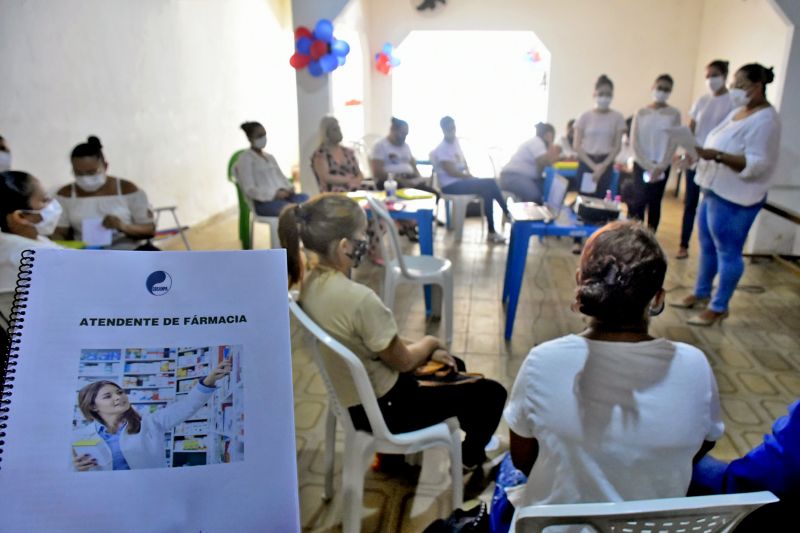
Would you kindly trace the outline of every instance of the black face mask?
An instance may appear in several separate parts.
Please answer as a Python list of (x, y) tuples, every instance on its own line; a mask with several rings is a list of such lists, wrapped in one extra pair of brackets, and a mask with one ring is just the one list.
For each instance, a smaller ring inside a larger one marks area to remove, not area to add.
[(369, 248), (369, 244), (367, 240), (353, 239), (348, 239), (353, 243), (354, 247), (352, 252), (346, 254), (353, 262), (353, 266), (354, 268), (358, 267), (360, 263), (362, 258), (367, 254)]

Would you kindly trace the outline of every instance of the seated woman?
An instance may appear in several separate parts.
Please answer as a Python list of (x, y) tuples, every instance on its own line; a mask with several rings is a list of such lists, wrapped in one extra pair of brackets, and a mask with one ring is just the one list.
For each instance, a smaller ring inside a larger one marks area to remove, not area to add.
[(330, 116), (325, 116), (320, 123), (320, 145), (311, 158), (312, 169), (318, 181), (320, 192), (349, 192), (361, 189), (364, 178), (353, 150), (341, 145), (343, 137), (337, 118)]
[(21, 254), (24, 250), (40, 248), (59, 248), (47, 236), (52, 234), (61, 214), (61, 207), (58, 202), (47, 195), (38, 179), (28, 173), (20, 171), (2, 171), (0, 176), (0, 312), (9, 317), (14, 292), (17, 282)]
[[(484, 379), (455, 386), (421, 387), (411, 372), (432, 359), (453, 368), (462, 367), (437, 338), (428, 335), (415, 342), (401, 341), (393, 314), (373, 290), (350, 279), (350, 270), (357, 265), (366, 251), (366, 215), (357, 203), (346, 196), (325, 194), (315, 197), (307, 203), (288, 208), (280, 215), (279, 230), (281, 243), (287, 250), (290, 283), (302, 282), (300, 302), (305, 311), (317, 324), (352, 351), (363, 363), (378, 400), (379, 405), (390, 432), (405, 432), (426, 427), (456, 415), (465, 434), (462, 459), (465, 467), (478, 467), (485, 459), (484, 450), (499, 422), (506, 396), (505, 388), (495, 381)], [(346, 369), (331, 361), (329, 370), (340, 401), (347, 407), (356, 428), (369, 431), (369, 423)], [(300, 251), (301, 240), (306, 249), (318, 255), (319, 262), (304, 280)]]
[(291, 182), (282, 172), (274, 156), (263, 151), (267, 141), (266, 129), (259, 122), (245, 122), (241, 126), (250, 143), (250, 149), (243, 152), (239, 155), (234, 168), (236, 179), (244, 195), (251, 199), (256, 214), (263, 216), (277, 217), (283, 208), (289, 204), (302, 202), (308, 199), (307, 195), (295, 192)]
[(586, 242), (576, 276), (577, 286), (574, 309), (591, 318), (587, 329), (581, 334), (562, 337), (533, 348), (520, 369), (504, 416), (510, 428), (510, 453), (515, 467), (530, 477), (524, 488), (509, 498), (515, 506), (635, 500), (685, 496), (690, 483), (693, 461), (706, 453), (724, 432), (715, 377), (702, 351), (689, 345), (651, 336), (648, 332), (649, 317), (661, 313), (664, 305), (663, 283), (667, 266), (665, 254), (652, 233), (638, 223), (616, 222), (603, 227)]
[(130, 181), (110, 176), (106, 173), (109, 166), (104, 156), (100, 140), (94, 136), (90, 136), (87, 141), (76, 146), (71, 153), (71, 162), (75, 181), (59, 189), (56, 197), (64, 209), (53, 238), (83, 240), (83, 224), (93, 219), (99, 220), (103, 227), (113, 231), (111, 244), (105, 247), (111, 249), (158, 250), (149, 241), (155, 234), (154, 218), (146, 194)]
[(513, 194), (518, 201), (543, 203), (544, 180), (543, 175), (544, 169), (558, 160), (562, 152), (561, 146), (554, 143), (555, 129), (550, 123), (539, 123), (535, 126), (536, 136), (522, 144), (501, 171), (499, 180), (500, 188)]

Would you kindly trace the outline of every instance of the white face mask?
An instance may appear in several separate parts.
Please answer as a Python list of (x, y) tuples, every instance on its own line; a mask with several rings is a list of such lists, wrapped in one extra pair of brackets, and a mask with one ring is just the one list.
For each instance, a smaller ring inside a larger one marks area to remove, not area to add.
[(84, 192), (94, 192), (103, 187), (107, 179), (105, 172), (101, 171), (94, 175), (76, 176), (76, 183)]
[(258, 149), (263, 149), (266, 145), (267, 141), (267, 137), (266, 136), (262, 136), (262, 137), (257, 138), (252, 141), (254, 147)]
[(744, 106), (748, 104), (751, 98), (748, 96), (746, 91), (738, 88), (732, 88), (729, 92), (732, 105), (736, 108)]
[(11, 169), (11, 156), (10, 152), (0, 150), (0, 173)]
[(595, 99), (597, 108), (605, 110), (609, 108), (612, 100), (612, 96), (599, 96)]
[(661, 90), (654, 90), (652, 93), (652, 98), (654, 102), (661, 103), (666, 103), (671, 93)]
[(57, 200), (53, 199), (42, 209), (37, 212), (43, 218), (40, 222), (34, 224), (38, 234), (44, 236), (51, 235), (55, 230), (63, 210), (61, 206)]
[(715, 93), (724, 86), (724, 78), (721, 76), (711, 76), (713, 77), (706, 78), (706, 82), (709, 89), (712, 93)]

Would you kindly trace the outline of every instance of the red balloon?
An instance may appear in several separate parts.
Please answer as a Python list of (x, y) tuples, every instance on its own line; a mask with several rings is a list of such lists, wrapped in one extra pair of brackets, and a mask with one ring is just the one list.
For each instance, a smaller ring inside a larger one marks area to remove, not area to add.
[(301, 26), (295, 30), (294, 34), (295, 40), (297, 40), (303, 37), (307, 37), (312, 38), (314, 34), (307, 27)]
[(315, 40), (311, 46), (311, 58), (315, 60), (319, 59), (324, 55), (328, 53), (328, 43), (324, 41), (320, 40)]
[(308, 65), (311, 60), (312, 59), (308, 56), (300, 53), (296, 53), (291, 56), (290, 61), (290, 65), (297, 70), (304, 68)]

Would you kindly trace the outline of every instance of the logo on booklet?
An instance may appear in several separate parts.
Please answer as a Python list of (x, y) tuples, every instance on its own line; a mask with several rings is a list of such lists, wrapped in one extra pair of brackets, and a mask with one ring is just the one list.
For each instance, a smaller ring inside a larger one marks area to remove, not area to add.
[(166, 294), (171, 289), (172, 281), (171, 277), (166, 271), (154, 271), (147, 277), (146, 284), (146, 288), (152, 295), (159, 296)]

